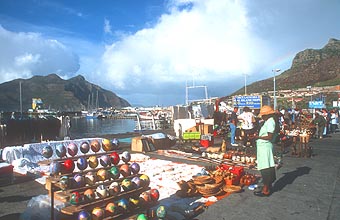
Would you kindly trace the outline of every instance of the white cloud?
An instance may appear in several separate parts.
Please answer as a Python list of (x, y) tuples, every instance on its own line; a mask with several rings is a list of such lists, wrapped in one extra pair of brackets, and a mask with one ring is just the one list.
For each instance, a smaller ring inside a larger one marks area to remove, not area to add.
[(12, 32), (5, 29), (0, 24), (0, 49), (1, 47), (0, 56), (0, 82), (2, 82), (18, 78), (28, 78), (34, 75), (46, 75), (51, 73), (68, 74), (75, 74), (79, 68), (79, 64), (78, 57), (74, 54), (66, 47), (58, 41), (53, 39), (46, 39), (37, 33), (26, 33), (22, 32), (18, 33)]
[(112, 32), (110, 22), (108, 19), (104, 19), (104, 33), (108, 34), (112, 34)]
[(183, 84), (187, 80), (192, 80), (193, 74), (205, 83), (230, 79), (244, 73), (251, 74), (253, 70), (262, 66), (268, 57), (269, 53), (264, 42), (253, 33), (248, 21), (246, 9), (240, 1), (222, 0), (188, 1), (180, 0), (169, 3), (169, 13), (161, 16), (157, 24), (150, 28), (146, 28), (124, 38), (107, 47), (102, 59), (102, 67), (99, 73), (111, 82), (114, 87), (118, 89), (136, 88), (143, 89), (142, 85), (151, 85), (163, 82)]

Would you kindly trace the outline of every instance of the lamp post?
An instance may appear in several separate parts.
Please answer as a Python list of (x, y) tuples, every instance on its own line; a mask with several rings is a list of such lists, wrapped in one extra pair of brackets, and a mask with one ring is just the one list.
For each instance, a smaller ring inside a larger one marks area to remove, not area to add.
[(282, 70), (278, 69), (273, 69), (272, 71), (274, 74), (273, 80), (274, 88), (274, 95), (273, 93), (274, 97), (274, 110), (278, 109), (277, 108), (277, 104), (276, 91), (276, 73), (280, 72)]
[(246, 79), (247, 75), (245, 73), (244, 76), (245, 77), (244, 80), (245, 85), (245, 89), (244, 92), (245, 90), (245, 95), (247, 95), (247, 83)]

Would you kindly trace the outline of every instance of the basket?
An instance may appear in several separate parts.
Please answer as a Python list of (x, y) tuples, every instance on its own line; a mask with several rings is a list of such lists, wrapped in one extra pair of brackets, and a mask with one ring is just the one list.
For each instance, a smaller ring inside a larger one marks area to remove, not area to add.
[(212, 183), (215, 181), (209, 176), (203, 175), (201, 176), (194, 176), (192, 177), (193, 181), (195, 184), (196, 185), (203, 185), (208, 183)]
[(221, 188), (220, 189), (219, 184), (208, 184), (210, 185), (206, 185), (200, 186), (196, 185), (196, 187), (199, 193), (201, 193), (203, 195), (213, 195), (219, 192)]
[(226, 185), (223, 187), (223, 191), (229, 193), (235, 193), (240, 192), (242, 191), (242, 187), (233, 185)]

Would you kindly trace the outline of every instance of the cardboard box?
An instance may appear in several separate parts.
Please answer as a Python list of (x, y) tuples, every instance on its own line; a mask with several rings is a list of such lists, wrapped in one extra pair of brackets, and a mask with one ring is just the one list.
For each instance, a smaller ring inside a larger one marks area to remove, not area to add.
[(137, 152), (145, 152), (143, 145), (143, 141), (142, 140), (147, 138), (141, 137), (134, 137), (133, 139), (132, 137), (131, 146), (131, 150)]
[(184, 132), (183, 135), (183, 139), (186, 140), (200, 140), (201, 135), (200, 132)]

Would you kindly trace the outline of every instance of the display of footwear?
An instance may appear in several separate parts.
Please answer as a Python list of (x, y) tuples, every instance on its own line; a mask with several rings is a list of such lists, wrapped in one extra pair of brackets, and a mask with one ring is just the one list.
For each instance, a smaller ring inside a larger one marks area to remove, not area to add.
[(254, 194), (255, 196), (262, 197), (269, 197), (270, 195), (270, 193), (266, 194), (261, 191), (255, 191)]

